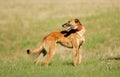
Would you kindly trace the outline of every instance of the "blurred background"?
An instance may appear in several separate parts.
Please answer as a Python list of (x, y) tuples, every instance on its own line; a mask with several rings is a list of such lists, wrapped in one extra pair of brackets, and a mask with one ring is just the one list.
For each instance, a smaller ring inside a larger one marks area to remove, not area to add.
[[(77, 77), (76, 75), (82, 75), (82, 77), (92, 77), (96, 76), (98, 77), (98, 73), (99, 72), (99, 76), (106, 76), (106, 77), (110, 75), (114, 77), (118, 77), (120, 74), (119, 75), (120, 65), (120, 12), (120, 0), (65, 0), (13, 0), (0, 0), (0, 62), (0, 77), (15, 77), (13, 76), (21, 77), (44, 76), (48, 76), (45, 74), (52, 70), (50, 69), (59, 69), (62, 71), (58, 73), (54, 71), (50, 72), (48, 75), (52, 77), (53, 76), (58, 76), (67, 77), (65, 76), (74, 77), (72, 76)], [(40, 63), (39, 66), (34, 66), (33, 61), (36, 57), (31, 57), (26, 54), (26, 49), (31, 48), (29, 49), (33, 49), (38, 46), (44, 36), (51, 32), (58, 30), (62, 30), (64, 29), (60, 26), (66, 22), (70, 19), (72, 19), (73, 18), (78, 18), (85, 27), (87, 31), (86, 32), (86, 40), (85, 44), (83, 48), (83, 60), (82, 67), (76, 68), (64, 68), (64, 72), (59, 68), (64, 67), (64, 64), (68, 65), (68, 67), (70, 67), (70, 62), (72, 62), (72, 52), (68, 52), (72, 50), (62, 47), (58, 45), (57, 48), (57, 53), (53, 60), (52, 61), (52, 65), (50, 68), (46, 69), (45, 67), (37, 69), (41, 65)], [(44, 70), (44, 72), (37, 74), (40, 69)], [(95, 64), (97, 69), (93, 69), (89, 74), (90, 69), (94, 68)], [(97, 70), (103, 67), (102, 72), (100, 71), (96, 71)], [(58, 68), (53, 67), (58, 65)], [(27, 71), (26, 75), (23, 73)], [(23, 68), (27, 68), (24, 71)], [(33, 72), (31, 74), (29, 70)], [(114, 72), (109, 72), (111, 71), (116, 71)], [(36, 69), (38, 70), (36, 72), (35, 69)], [(15, 71), (15, 70), (19, 70), (20, 71)], [(71, 71), (69, 70), (74, 69)], [(69, 63), (64, 63), (67, 62)]]

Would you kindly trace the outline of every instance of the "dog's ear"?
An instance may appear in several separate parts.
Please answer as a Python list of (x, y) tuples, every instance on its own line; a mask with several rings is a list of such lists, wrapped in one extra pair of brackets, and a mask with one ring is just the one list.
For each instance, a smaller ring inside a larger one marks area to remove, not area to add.
[(79, 19), (75, 19), (75, 23), (80, 23)]

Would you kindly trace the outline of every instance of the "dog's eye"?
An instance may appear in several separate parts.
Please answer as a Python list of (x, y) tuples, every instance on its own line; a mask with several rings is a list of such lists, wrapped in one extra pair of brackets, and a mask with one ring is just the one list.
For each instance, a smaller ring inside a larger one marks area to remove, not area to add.
[(80, 21), (77, 19), (75, 19), (75, 23), (78, 23)]
[(67, 22), (70, 23), (70, 21)]

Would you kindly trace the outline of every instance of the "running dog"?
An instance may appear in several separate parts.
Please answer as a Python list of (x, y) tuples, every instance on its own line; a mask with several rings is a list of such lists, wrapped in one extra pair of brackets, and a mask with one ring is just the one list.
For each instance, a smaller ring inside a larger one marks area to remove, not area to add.
[(65, 28), (65, 30), (53, 32), (49, 34), (44, 37), (41, 43), (37, 48), (33, 50), (29, 50), (28, 48), (27, 53), (27, 54), (34, 55), (32, 54), (37, 54), (37, 53), (39, 54), (38, 58), (33, 62), (36, 64), (38, 64), (42, 57), (46, 55), (47, 55), (45, 62), (45, 66), (49, 66), (48, 65), (51, 59), (55, 53), (55, 47), (57, 43), (61, 44), (61, 45), (66, 47), (68, 48), (72, 48), (73, 50), (73, 54), (74, 64), (75, 66), (81, 63), (82, 55), (81, 51), (79, 51), (83, 45), (83, 44), (85, 41), (84, 33), (85, 35), (85, 29), (84, 27), (80, 22), (78, 19), (72, 19), (70, 20), (66, 23), (61, 26)]

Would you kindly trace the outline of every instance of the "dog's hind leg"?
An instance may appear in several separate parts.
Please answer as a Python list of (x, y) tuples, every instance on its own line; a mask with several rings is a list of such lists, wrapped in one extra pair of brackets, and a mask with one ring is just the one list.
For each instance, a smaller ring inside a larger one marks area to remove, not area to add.
[(37, 65), (40, 61), (43, 56), (43, 54), (40, 54), (37, 58), (36, 60), (35, 58), (34, 64), (36, 64)]
[(48, 65), (51, 59), (54, 55), (55, 53), (55, 43), (54, 45), (50, 45), (49, 50), (48, 48), (47, 56), (45, 62), (45, 66), (49, 66)]
[(34, 63), (37, 65), (41, 60), (47, 53), (44, 49), (43, 49), (41, 53), (39, 55), (37, 59), (35, 59)]

